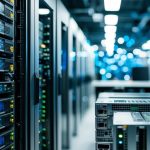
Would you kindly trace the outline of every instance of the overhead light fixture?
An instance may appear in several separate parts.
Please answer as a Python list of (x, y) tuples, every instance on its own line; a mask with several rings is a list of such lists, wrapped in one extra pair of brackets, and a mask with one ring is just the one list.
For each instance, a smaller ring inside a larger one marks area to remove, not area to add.
[(40, 8), (39, 10), (39, 14), (42, 15), (48, 15), (50, 12), (50, 10), (45, 8)]
[(106, 39), (106, 47), (108, 45), (112, 45), (113, 44), (114, 46), (115, 41), (116, 43), (115, 39)]
[(106, 40), (104, 39), (102, 40), (101, 41), (101, 45), (104, 47), (106, 47)]
[(99, 47), (98, 45), (94, 45), (90, 48), (94, 51), (98, 51)]
[(115, 39), (116, 37), (116, 33), (112, 32), (113, 33), (105, 33), (105, 38), (108, 39)]
[(104, 3), (105, 11), (119, 11), (121, 6), (121, 0), (104, 0)]
[(118, 21), (118, 16), (116, 15), (105, 15), (104, 20), (106, 25), (117, 25)]
[(115, 26), (105, 26), (104, 29), (105, 33), (113, 33), (111, 32), (115, 33), (117, 31), (117, 27)]
[(150, 48), (150, 40), (148, 41), (142, 45), (142, 49), (145, 50), (149, 50)]
[(120, 37), (119, 39), (118, 37), (118, 42), (119, 44), (123, 44), (125, 42), (124, 39), (125, 38)]
[(92, 16), (93, 21), (96, 22), (101, 22), (103, 19), (103, 14), (99, 13), (94, 13)]
[(114, 47), (106, 47), (106, 49), (108, 56), (112, 56), (114, 53)]

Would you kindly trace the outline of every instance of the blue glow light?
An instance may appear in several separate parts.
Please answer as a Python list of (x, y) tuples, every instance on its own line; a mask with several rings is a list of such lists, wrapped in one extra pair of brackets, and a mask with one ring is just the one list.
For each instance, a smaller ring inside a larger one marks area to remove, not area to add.
[(111, 73), (107, 73), (106, 76), (106, 78), (110, 79), (112, 76), (112, 74)]
[(119, 144), (123, 144), (123, 141), (119, 141)]
[(0, 146), (4, 145), (4, 136), (0, 136)]
[(117, 70), (119, 68), (115, 65), (112, 65), (110, 66), (111, 70)]
[(4, 103), (2, 102), (0, 102), (0, 112), (4, 111)]
[(127, 43), (126, 46), (129, 48), (133, 46), (135, 44), (135, 40), (134, 39), (130, 39)]
[(123, 49), (122, 48), (118, 48), (117, 51), (118, 54), (122, 54), (123, 53)]
[(105, 69), (100, 69), (100, 74), (103, 75), (107, 72), (106, 71)]
[(128, 42), (130, 38), (128, 37), (130, 36), (126, 35), (124, 37), (125, 42)]
[(104, 57), (104, 52), (102, 51), (99, 52), (99, 57)]
[(115, 52), (118, 48), (118, 46), (116, 44), (114, 47)]

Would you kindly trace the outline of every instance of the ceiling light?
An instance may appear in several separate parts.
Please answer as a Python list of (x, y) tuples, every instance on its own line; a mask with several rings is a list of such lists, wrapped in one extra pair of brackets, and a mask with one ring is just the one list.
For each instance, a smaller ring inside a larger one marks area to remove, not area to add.
[(121, 0), (104, 0), (104, 3), (105, 11), (119, 11), (121, 6)]
[(129, 75), (125, 75), (124, 78), (124, 80), (128, 81), (129, 79), (130, 81), (130, 76)]
[(114, 34), (117, 30), (117, 27), (115, 26), (105, 26), (104, 29), (106, 33), (109, 33), (114, 32)]
[(108, 39), (115, 39), (116, 37), (116, 33), (111, 32), (113, 33), (112, 34), (106, 33), (105, 34), (105, 38)]
[(118, 21), (118, 16), (116, 15), (105, 15), (104, 20), (106, 25), (117, 25)]
[(109, 80), (112, 76), (112, 74), (111, 73), (107, 73), (106, 76)]
[(129, 59), (133, 59), (134, 55), (132, 53), (128, 53), (127, 56)]
[(108, 56), (112, 56), (114, 53), (114, 44), (112, 43), (108, 43), (110, 44), (106, 45), (106, 49)]
[(100, 74), (103, 75), (107, 72), (106, 71), (105, 69), (100, 69)]
[(119, 39), (118, 37), (118, 42), (119, 44), (123, 44), (124, 42), (124, 38), (120, 37)]
[(99, 57), (104, 57), (104, 52), (102, 51), (99, 52)]
[(104, 39), (102, 41), (101, 39), (101, 44), (104, 48), (106, 45), (106, 40)]
[(146, 50), (150, 49), (150, 40), (148, 41), (142, 45), (142, 49), (145, 50)]
[(39, 10), (39, 14), (42, 15), (48, 15), (50, 12), (50, 10), (45, 8), (40, 8)]
[(116, 39), (106, 39), (105, 41), (106, 47), (108, 45), (112, 45), (113, 44), (114, 46), (115, 40)]
[(97, 51), (99, 49), (98, 45), (94, 45), (91, 47), (93, 51)]
[(99, 13), (94, 13), (92, 16), (93, 21), (96, 22), (101, 22), (103, 19), (103, 14)]
[(141, 51), (140, 49), (134, 49), (133, 52), (134, 55), (139, 55)]

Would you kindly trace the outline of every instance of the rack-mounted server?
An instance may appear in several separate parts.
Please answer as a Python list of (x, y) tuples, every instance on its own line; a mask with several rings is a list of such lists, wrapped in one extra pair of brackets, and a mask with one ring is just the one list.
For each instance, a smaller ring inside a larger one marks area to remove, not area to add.
[[(96, 103), (95, 108), (96, 118), (95, 122), (96, 124), (96, 148), (97, 150), (101, 150), (105, 149), (106, 150), (118, 150), (122, 149), (123, 150), (130, 150), (132, 149), (128, 147), (132, 147), (133, 143), (128, 139), (134, 138), (138, 136), (138, 132), (139, 130), (140, 132), (143, 125), (145, 129), (149, 126), (145, 127), (146, 123), (142, 124), (129, 124), (132, 122), (121, 124), (116, 125), (113, 120), (114, 118), (114, 113), (118, 112), (122, 112), (126, 113), (128, 112), (133, 113), (138, 112), (144, 114), (150, 112), (150, 99), (141, 97), (140, 99), (140, 95), (136, 97), (135, 97), (130, 95), (130, 97), (122, 97), (121, 99), (121, 95), (118, 99), (117, 97), (113, 98), (103, 97), (99, 97)], [(131, 132), (133, 125), (136, 130), (136, 131), (134, 135), (128, 134)], [(116, 143), (119, 137), (117, 136), (121, 135), (122, 141), (120, 139), (120, 143)], [(125, 115), (120, 115), (123, 121), (124, 120), (130, 120), (125, 118)], [(147, 131), (142, 131), (146, 133), (144, 137), (145, 138), (149, 137), (148, 136)], [(133, 147), (137, 147), (131, 150), (137, 150), (138, 145)]]
[(128, 99), (132, 98), (136, 98), (134, 99), (138, 98), (141, 98), (150, 99), (150, 93), (139, 93), (133, 92), (135, 93), (129, 92), (130, 93), (124, 92), (103, 92), (101, 93), (100, 93), (98, 97), (99, 97), (103, 98), (101, 97), (108, 98), (115, 98), (113, 99), (118, 98), (116, 99), (121, 98), (130, 98)]
[(14, 92), (15, 94), (14, 74), (14, 24), (14, 1), (12, 0), (4, 0), (0, 1), (0, 150), (7, 149), (11, 150), (15, 149), (14, 138), (15, 140), (15, 130), (14, 125), (15, 119), (14, 121), (15, 113), (14, 115), (15, 109), (15, 97)]
[(38, 126), (39, 128), (37, 132), (39, 133), (39, 140), (38, 138), (39, 144), (38, 149), (41, 150), (49, 150), (54, 149), (53, 146), (53, 138), (55, 137), (52, 137), (53, 133), (53, 102), (54, 98), (53, 93), (54, 92), (53, 85), (54, 78), (53, 74), (54, 70), (53, 65), (54, 57), (53, 59), (54, 54), (53, 47), (54, 49), (53, 40), (53, 11), (49, 4), (44, 1), (45, 0), (40, 0), (39, 3), (39, 9), (46, 9), (50, 11), (46, 15), (40, 14), (39, 15), (39, 40), (38, 38), (39, 44), (39, 51), (38, 55), (39, 61), (38, 59), (39, 65), (38, 63), (39, 69), (39, 78), (38, 82), (39, 86), (39, 108), (38, 113), (39, 111), (38, 117), (39, 121), (38, 122)]

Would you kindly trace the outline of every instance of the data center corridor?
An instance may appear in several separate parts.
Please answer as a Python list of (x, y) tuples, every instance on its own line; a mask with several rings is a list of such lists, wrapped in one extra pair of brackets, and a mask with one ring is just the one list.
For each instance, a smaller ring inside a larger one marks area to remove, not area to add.
[(150, 46), (150, 0), (0, 0), (0, 150), (150, 150)]

